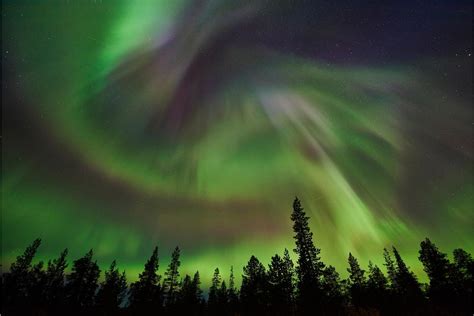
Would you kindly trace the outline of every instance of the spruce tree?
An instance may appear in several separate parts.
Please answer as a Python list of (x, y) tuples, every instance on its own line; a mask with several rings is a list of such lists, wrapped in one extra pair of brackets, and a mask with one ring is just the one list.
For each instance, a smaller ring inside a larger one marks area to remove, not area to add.
[(218, 288), (217, 298), (218, 304), (221, 310), (226, 308), (228, 304), (228, 294), (227, 287), (225, 281), (226, 280), (223, 280), (219, 289)]
[(387, 270), (388, 278), (390, 282), (390, 288), (393, 292), (398, 287), (396, 283), (397, 281), (396, 275), (397, 275), (395, 264), (395, 263), (392, 258), (390, 253), (385, 247), (383, 250), (383, 255), (385, 263), (384, 264)]
[(298, 254), (297, 268), (296, 270), (298, 278), (298, 294), (300, 313), (313, 313), (317, 308), (317, 304), (320, 303), (323, 296), (321, 289), (321, 278), (324, 265), (319, 257), (320, 249), (315, 247), (312, 238), (313, 234), (310, 230), (308, 222), (309, 218), (304, 211), (298, 198), (295, 198), (293, 205), (293, 211), (290, 218), (293, 222), (294, 239), (296, 244), (295, 253)]
[(219, 307), (219, 290), (221, 286), (222, 279), (221, 278), (220, 273), (218, 268), (216, 268), (213, 275), (211, 282), (211, 285), (209, 290), (208, 303), (208, 308), (209, 312), (211, 315), (215, 315), (220, 314)]
[(165, 273), (165, 278), (163, 284), (165, 299), (165, 303), (169, 306), (175, 304), (177, 298), (177, 294), (179, 291), (179, 283), (180, 251), (179, 247), (177, 247), (173, 250), (171, 261)]
[(252, 255), (247, 265), (243, 268), (244, 272), (242, 277), (241, 294), (241, 301), (244, 312), (248, 313), (252, 312), (256, 314), (263, 313), (268, 303), (268, 282), (265, 268), (256, 257)]
[(68, 249), (64, 249), (60, 254), (58, 258), (48, 261), (46, 270), (45, 293), (45, 301), (49, 308), (55, 309), (64, 304), (65, 280), (65, 270), (68, 265), (66, 258), (68, 254)]
[(92, 306), (94, 302), (95, 294), (98, 284), (98, 279), (100, 274), (100, 270), (96, 261), (93, 261), (93, 253), (92, 248), (85, 256), (73, 262), (72, 273), (67, 276), (67, 285), (66, 289), (68, 302), (73, 309), (88, 307)]
[(451, 266), (450, 277), (453, 283), (456, 298), (452, 303), (458, 305), (457, 309), (462, 314), (468, 315), (472, 310), (473, 294), (472, 288), (473, 282), (474, 261), (471, 255), (462, 249), (455, 249), (453, 252), (454, 262)]
[(157, 272), (159, 267), (158, 248), (155, 246), (153, 253), (144, 266), (144, 271), (140, 273), (138, 281), (131, 284), (130, 289), (130, 307), (138, 313), (143, 313), (147, 311), (157, 311), (161, 310), (163, 302), (163, 296), (159, 282), (161, 277)]
[(447, 257), (447, 255), (439, 251), (435, 244), (434, 244), (427, 238), (420, 243), (419, 259), (424, 266), (424, 270), (428, 276), (430, 281), (427, 293), (430, 300), (439, 304), (449, 305), (453, 298), (451, 297), (454, 293), (454, 289), (450, 277), (451, 265)]
[(197, 302), (201, 303), (202, 299), (202, 291), (200, 287), (201, 283), (200, 279), (200, 275), (198, 271), (196, 271), (193, 277), (192, 283), (195, 291), (195, 297)]
[(33, 259), (41, 243), (41, 239), (36, 239), (27, 247), (22, 255), (17, 256), (16, 260), (11, 264), (10, 271), (5, 277), (5, 297), (2, 303), (8, 306), (19, 306), (27, 301), (29, 294), (28, 292), (30, 284), (32, 264)]
[(237, 312), (238, 300), (239, 302), (238, 294), (237, 290), (235, 286), (235, 278), (233, 269), (232, 265), (230, 269), (229, 286), (228, 292), (229, 300), (229, 308), (231, 312), (235, 314)]
[(333, 266), (329, 265), (323, 269), (322, 288), (324, 295), (323, 303), (324, 307), (323, 310), (323, 314), (332, 315), (338, 315), (342, 313), (342, 309), (344, 302), (344, 296), (341, 282), (339, 274)]
[(295, 271), (294, 264), (290, 256), (288, 249), (285, 248), (283, 257), (284, 271), (283, 276), (284, 274), (284, 282), (282, 282), (282, 286), (284, 287), (286, 293), (288, 293), (288, 297), (289, 301), (288, 302), (292, 305), (293, 305), (295, 296)]
[(423, 297), (423, 294), (421, 290), (421, 287), (414, 273), (411, 271), (409, 269), (401, 257), (398, 251), (395, 247), (392, 247), (395, 259), (396, 265), (396, 286), (395, 290), (397, 295), (399, 295), (403, 305), (407, 308), (420, 305)]
[(182, 282), (178, 296), (177, 300), (176, 309), (177, 314), (184, 315), (196, 315), (200, 312), (201, 295), (199, 287), (199, 275), (197, 271), (193, 279), (188, 275), (185, 276)]
[(382, 315), (387, 311), (386, 306), (388, 303), (389, 298), (388, 285), (388, 281), (384, 274), (378, 266), (369, 261), (369, 274), (367, 282), (367, 293), (368, 305), (377, 308)]
[(113, 313), (117, 311), (123, 302), (126, 295), (127, 290), (127, 286), (125, 272), (120, 273), (116, 265), (116, 261), (114, 260), (107, 271), (105, 271), (105, 279), (102, 283), (99, 291), (97, 297), (97, 305), (103, 310), (109, 313)]
[(359, 264), (356, 258), (350, 253), (348, 259), (349, 267), (347, 270), (349, 273), (348, 286), (349, 284), (349, 291), (352, 303), (354, 306), (363, 307), (365, 306), (366, 292), (366, 285), (365, 270), (361, 269)]
[[(282, 258), (277, 254), (271, 258), (271, 263), (269, 264), (268, 275), (268, 280), (270, 303), (274, 314), (285, 315), (291, 313), (293, 301), (293, 290), (294, 292), (292, 263), (287, 250), (285, 248), (285, 258)], [(291, 265), (288, 262), (290, 259)]]
[(43, 269), (44, 265), (43, 261), (39, 261), (39, 262), (33, 265), (29, 274), (29, 278), (27, 291), (28, 295), (28, 300), (23, 302), (28, 305), (34, 310), (40, 308), (44, 303), (45, 288), (46, 274)]
[(456, 272), (458, 280), (463, 284), (458, 285), (465, 288), (471, 287), (472, 292), (472, 282), (474, 274), (474, 261), (471, 255), (462, 249), (455, 249), (453, 252), (454, 263), (453, 268)]

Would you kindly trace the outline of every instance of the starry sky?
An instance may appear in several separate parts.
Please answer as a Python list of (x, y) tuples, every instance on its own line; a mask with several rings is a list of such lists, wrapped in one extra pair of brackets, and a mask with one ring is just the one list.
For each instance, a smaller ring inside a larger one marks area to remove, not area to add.
[(38, 259), (54, 258), (67, 246), (73, 260), (93, 247), (100, 266), (104, 268), (115, 258), (131, 280), (135, 280), (155, 245), (159, 245), (162, 273), (176, 244), (182, 248), (182, 273), (192, 273), (198, 268), (206, 284), (217, 266), (226, 278), (232, 264), (237, 275), (252, 253), (267, 264), (271, 255), (294, 248), (289, 216), (295, 194), (300, 198), (309, 216), (316, 245), (322, 249), (322, 260), (335, 266), (343, 276), (349, 250), (364, 264), (382, 261), (382, 248), (395, 245), (417, 273), (423, 271), (417, 260), (418, 243), (427, 235), (446, 253), (457, 247), (474, 251), (473, 212), (472, 1), (377, 1), (155, 0), (127, 1), (96, 0), (2, 1), (2, 223), (2, 267), (6, 267), (37, 236), (43, 240)]

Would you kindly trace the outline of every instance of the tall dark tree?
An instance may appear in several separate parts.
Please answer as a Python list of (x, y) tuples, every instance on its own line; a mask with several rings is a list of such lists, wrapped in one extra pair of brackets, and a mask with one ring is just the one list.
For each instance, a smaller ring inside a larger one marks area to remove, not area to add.
[(45, 292), (44, 294), (46, 275), (44, 269), (43, 270), (44, 264), (43, 260), (33, 265), (29, 274), (29, 282), (27, 291), (28, 293), (28, 301), (24, 303), (30, 304), (32, 309), (40, 309), (44, 303), (44, 298)]
[(454, 264), (463, 276), (464, 279), (469, 280), (467, 281), (472, 280), (474, 273), (474, 260), (471, 255), (464, 250), (459, 248), (453, 251)]
[(49, 307), (51, 309), (55, 309), (64, 304), (65, 286), (65, 270), (68, 266), (67, 259), (68, 249), (64, 249), (58, 258), (48, 261), (46, 270), (45, 285), (45, 302)]
[(67, 276), (67, 286), (66, 284), (67, 299), (69, 306), (74, 309), (89, 307), (93, 305), (96, 290), (98, 286), (98, 279), (100, 274), (100, 270), (96, 261), (93, 261), (93, 251), (92, 249), (84, 255), (85, 256), (74, 261), (72, 267), (72, 273)]
[(454, 302), (459, 306), (458, 310), (460, 310), (462, 314), (468, 314), (472, 312), (473, 300), (473, 293), (472, 289), (473, 285), (473, 281), (474, 261), (471, 255), (462, 249), (456, 249), (453, 251), (454, 263), (451, 267), (450, 277), (454, 284), (455, 291), (457, 298)]
[(100, 289), (97, 295), (97, 305), (105, 312), (110, 315), (116, 313), (123, 302), (127, 293), (127, 284), (126, 280), (125, 271), (120, 273), (114, 260), (107, 271), (105, 271), (105, 279), (101, 285)]
[(346, 270), (349, 272), (348, 284), (349, 288), (349, 292), (351, 299), (352, 304), (357, 307), (365, 307), (366, 291), (366, 283), (365, 270), (361, 269), (359, 264), (356, 258), (349, 252), (348, 262), (350, 267)]
[(242, 283), (240, 292), (242, 308), (244, 314), (263, 314), (268, 304), (268, 282), (265, 268), (255, 256), (252, 255), (248, 263), (243, 269), (244, 273), (242, 277)]
[(343, 310), (342, 308), (344, 304), (344, 294), (342, 288), (341, 280), (339, 275), (333, 266), (329, 265), (323, 269), (322, 288), (324, 294), (323, 305), (323, 314), (332, 315), (337, 315), (341, 314)]
[(130, 289), (130, 308), (139, 314), (143, 314), (147, 311), (152, 311), (157, 312), (162, 309), (163, 297), (161, 287), (159, 283), (161, 277), (157, 272), (159, 267), (158, 248), (155, 246), (153, 253), (144, 266), (144, 271), (140, 273), (138, 281), (131, 284)]
[(182, 282), (178, 296), (177, 305), (177, 314), (188, 315), (198, 315), (200, 311), (201, 299), (201, 291), (199, 287), (200, 283), (199, 273), (197, 271), (192, 279), (189, 275), (185, 276)]
[(388, 281), (384, 274), (378, 266), (369, 261), (369, 274), (367, 282), (367, 299), (368, 305), (372, 307), (377, 309), (381, 314), (385, 314), (387, 311), (386, 307), (389, 302)]
[(44, 287), (46, 276), (44, 269), (43, 270), (44, 264), (43, 260), (38, 262), (31, 267), (31, 271), (29, 272), (28, 285), (27, 289), (28, 297), (24, 304), (28, 305), (33, 310), (37, 310), (41, 308), (44, 303)]
[(278, 254), (272, 257), (268, 272), (268, 281), (270, 302), (272, 313), (276, 315), (286, 315), (291, 314), (294, 294), (294, 285), (293, 280), (294, 276), (293, 265), (289, 255), (288, 250), (285, 249), (285, 254), (283, 259)]
[(163, 284), (165, 299), (165, 304), (169, 306), (174, 305), (177, 299), (177, 295), (179, 291), (179, 275), (180, 259), (179, 261), (180, 255), (180, 250), (178, 246), (173, 250), (171, 261), (165, 273), (165, 278)]
[(231, 313), (231, 314), (235, 314), (239, 311), (237, 309), (238, 307), (239, 301), (238, 292), (235, 286), (235, 278), (233, 269), (232, 265), (230, 269), (229, 286), (228, 292), (229, 302), (229, 309)]
[(208, 309), (210, 314), (212, 315), (216, 315), (220, 313), (219, 306), (219, 290), (221, 286), (222, 279), (218, 268), (216, 268), (213, 275), (211, 282), (211, 285), (209, 290), (208, 303)]
[(30, 282), (32, 278), (32, 261), (41, 243), (41, 239), (35, 239), (32, 244), (27, 247), (22, 255), (19, 255), (11, 265), (9, 273), (5, 275), (5, 295), (2, 301), (7, 306), (16, 306), (24, 308), (29, 299)]
[(195, 290), (196, 301), (201, 302), (202, 300), (202, 291), (200, 287), (201, 283), (200, 279), (200, 275), (198, 271), (196, 271), (193, 277), (192, 284), (193, 282), (193, 287)]
[(396, 283), (397, 283), (397, 276), (396, 278), (397, 273), (395, 263), (389, 251), (385, 248), (384, 247), (383, 254), (384, 259), (385, 263), (384, 264), (387, 270), (388, 278), (390, 282), (390, 289), (393, 291), (398, 287)]
[(219, 305), (221, 310), (223, 310), (223, 313), (221, 314), (225, 314), (227, 312), (226, 309), (228, 306), (228, 292), (225, 280), (223, 280), (219, 289), (218, 288), (217, 297), (218, 305)]
[(312, 238), (313, 234), (310, 230), (308, 222), (309, 218), (304, 211), (298, 198), (295, 198), (293, 205), (293, 211), (290, 218), (293, 222), (294, 237), (296, 245), (295, 251), (298, 255), (297, 268), (296, 270), (298, 278), (298, 296), (300, 312), (304, 314), (307, 313), (313, 313), (318, 308), (317, 305), (321, 300), (323, 296), (321, 288), (321, 278), (324, 265), (319, 257), (320, 249), (315, 247)]
[(427, 291), (427, 295), (432, 302), (443, 305), (450, 305), (454, 298), (454, 285), (450, 277), (451, 265), (447, 257), (447, 255), (439, 251), (435, 244), (431, 242), (427, 237), (420, 245), (419, 259), (422, 263), (430, 281)]
[(395, 290), (396, 294), (400, 296), (400, 299), (403, 305), (409, 308), (413, 306), (418, 306), (422, 303), (423, 295), (420, 284), (417, 279), (414, 273), (410, 270), (401, 257), (397, 249), (393, 246), (393, 253), (395, 258), (396, 266), (396, 271), (395, 280), (396, 286)]

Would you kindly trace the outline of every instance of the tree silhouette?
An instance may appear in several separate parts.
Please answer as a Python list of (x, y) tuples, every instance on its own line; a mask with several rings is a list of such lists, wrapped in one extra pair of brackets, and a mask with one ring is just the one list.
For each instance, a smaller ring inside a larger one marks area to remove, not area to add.
[(94, 303), (95, 292), (98, 286), (98, 279), (100, 274), (100, 270), (97, 264), (97, 262), (92, 260), (93, 256), (93, 251), (92, 249), (84, 255), (85, 256), (74, 261), (72, 267), (72, 273), (67, 276), (66, 292), (67, 294), (67, 302), (71, 308), (76, 309), (91, 307)]
[(298, 255), (297, 268), (296, 270), (298, 278), (298, 297), (300, 310), (303, 314), (307, 312), (310, 313), (317, 309), (317, 303), (321, 302), (322, 297), (320, 281), (324, 265), (319, 257), (320, 249), (315, 247), (312, 238), (313, 234), (310, 230), (308, 222), (309, 218), (304, 211), (298, 198), (295, 198), (293, 205), (293, 211), (290, 218), (293, 222), (293, 228), (296, 247), (294, 250)]
[(29, 301), (29, 292), (30, 282), (32, 278), (32, 261), (41, 243), (41, 239), (35, 239), (32, 244), (27, 247), (22, 255), (19, 255), (11, 265), (9, 273), (5, 275), (5, 294), (3, 302), (6, 306), (21, 306), (25, 308)]
[(228, 292), (229, 306), (229, 311), (232, 315), (237, 313), (238, 311), (239, 298), (238, 295), (239, 294), (235, 286), (235, 278), (233, 269), (232, 265), (230, 269), (229, 286)]
[(252, 314), (263, 314), (268, 304), (268, 282), (265, 268), (256, 257), (252, 255), (247, 265), (243, 269), (244, 273), (242, 277), (242, 283), (240, 292), (241, 294), (241, 301), (244, 314), (248, 315)]
[(454, 285), (454, 293), (456, 294), (456, 298), (453, 302), (453, 304), (457, 304), (461, 313), (466, 315), (472, 312), (473, 296), (472, 287), (473, 281), (474, 261), (471, 255), (462, 249), (456, 249), (453, 251), (454, 263), (451, 267), (450, 276), (453, 281)]
[(419, 259), (422, 263), (430, 281), (426, 294), (430, 300), (434, 303), (449, 306), (454, 298), (456, 298), (451, 295), (454, 294), (452, 280), (450, 279), (451, 265), (447, 257), (447, 255), (439, 251), (435, 244), (434, 244), (427, 238), (420, 243)]
[(158, 311), (162, 309), (163, 299), (162, 291), (159, 283), (160, 277), (157, 272), (159, 266), (158, 255), (158, 247), (155, 247), (153, 253), (144, 266), (144, 271), (140, 273), (138, 281), (131, 284), (130, 289), (130, 306), (132, 310), (138, 314), (147, 312), (148, 311)]
[(395, 259), (396, 265), (396, 273), (395, 277), (396, 283), (395, 294), (399, 296), (403, 306), (409, 309), (414, 307), (420, 305), (423, 298), (423, 296), (420, 285), (416, 277), (413, 272), (409, 270), (409, 269), (404, 262), (396, 248), (392, 247), (393, 252)]
[(211, 315), (215, 315), (219, 314), (219, 300), (218, 295), (222, 280), (220, 274), (219, 270), (220, 269), (216, 268), (213, 275), (211, 282), (211, 285), (209, 290), (208, 303), (208, 308), (209, 312)]
[(294, 277), (293, 264), (289, 256), (288, 250), (285, 248), (284, 258), (282, 258), (277, 254), (271, 258), (271, 263), (269, 264), (268, 277), (269, 295), (272, 314), (279, 315), (287, 315), (291, 313), (292, 309), (294, 294)]
[(192, 282), (195, 293), (196, 302), (202, 303), (202, 291), (200, 287), (201, 283), (200, 279), (200, 275), (198, 271), (196, 271), (193, 277), (193, 281)]
[(180, 250), (178, 246), (173, 250), (171, 261), (165, 273), (165, 278), (163, 283), (163, 287), (165, 298), (165, 305), (171, 306), (175, 304), (177, 299), (177, 295), (179, 291), (179, 268), (181, 263), (179, 259), (180, 255)]
[(221, 315), (224, 315), (228, 313), (228, 302), (229, 304), (228, 293), (226, 284), (227, 283), (223, 280), (219, 289), (218, 288), (217, 297), (217, 304)]
[(28, 301), (24, 302), (29, 305), (34, 309), (39, 309), (43, 304), (44, 292), (44, 288), (46, 276), (44, 269), (43, 271), (44, 264), (43, 260), (33, 265), (29, 274), (29, 282), (27, 290), (28, 296)]
[(388, 283), (387, 279), (381, 270), (378, 266), (369, 261), (369, 274), (367, 282), (367, 299), (368, 305), (373, 307), (383, 313), (387, 310), (386, 307), (389, 301)]
[(366, 291), (366, 285), (365, 270), (361, 269), (359, 264), (356, 258), (349, 252), (348, 262), (350, 267), (346, 270), (349, 272), (348, 284), (349, 288), (349, 292), (353, 305), (357, 307), (365, 307)]
[(333, 266), (329, 265), (323, 269), (322, 288), (323, 292), (325, 295), (323, 301), (323, 314), (332, 315), (337, 315), (342, 313), (342, 307), (344, 304), (344, 295), (342, 289), (340, 277), (336, 270)]
[(188, 315), (198, 315), (201, 311), (201, 306), (202, 294), (200, 288), (200, 279), (199, 274), (197, 271), (192, 279), (189, 275), (185, 275), (184, 279), (183, 279), (180, 291), (178, 295), (177, 302), (178, 309), (177, 310), (177, 314)]
[(53, 309), (57, 309), (59, 307), (64, 303), (65, 287), (64, 280), (65, 282), (65, 270), (68, 265), (66, 258), (68, 254), (68, 249), (64, 249), (61, 253), (58, 258), (48, 261), (46, 272), (45, 281), (45, 301), (48, 306)]
[(97, 305), (107, 314), (111, 315), (117, 312), (119, 308), (122, 304), (127, 293), (127, 284), (126, 280), (125, 271), (120, 273), (116, 265), (116, 261), (114, 260), (107, 271), (105, 271), (105, 279), (101, 286), (99, 291), (97, 295)]

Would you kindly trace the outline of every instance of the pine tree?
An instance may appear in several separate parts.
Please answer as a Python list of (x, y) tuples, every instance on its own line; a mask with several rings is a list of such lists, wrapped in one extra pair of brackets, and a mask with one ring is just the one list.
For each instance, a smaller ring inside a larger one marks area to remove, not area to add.
[(404, 262), (396, 248), (392, 247), (395, 260), (397, 265), (396, 270), (395, 280), (396, 286), (395, 290), (397, 295), (401, 296), (401, 301), (402, 299), (404, 305), (408, 308), (411, 306), (416, 306), (420, 304), (423, 297), (420, 285), (416, 277), (413, 272), (409, 270), (409, 269)]
[(265, 268), (255, 256), (252, 255), (247, 265), (243, 268), (244, 272), (242, 277), (241, 294), (241, 301), (244, 312), (248, 313), (252, 312), (256, 314), (263, 313), (268, 303), (268, 283)]
[(434, 244), (427, 238), (420, 243), (419, 259), (422, 263), (430, 281), (427, 293), (430, 300), (439, 304), (449, 305), (453, 298), (451, 297), (454, 293), (454, 289), (450, 279), (451, 264), (447, 258), (447, 255), (439, 251), (435, 244)]
[(472, 311), (472, 306), (473, 294), (472, 287), (473, 281), (474, 261), (471, 255), (462, 249), (455, 249), (453, 252), (454, 262), (451, 266), (450, 273), (450, 279), (452, 280), (456, 299), (453, 299), (453, 304), (457, 304), (460, 314), (470, 314)]
[(210, 285), (208, 300), (208, 305), (209, 313), (212, 315), (216, 315), (220, 313), (219, 308), (219, 290), (221, 286), (222, 279), (221, 278), (220, 273), (218, 268), (216, 268), (213, 275), (211, 282), (211, 287)]
[(399, 286), (396, 284), (397, 280), (396, 276), (397, 274), (395, 264), (389, 252), (386, 248), (384, 248), (383, 253), (383, 255), (385, 262), (384, 264), (387, 270), (388, 277), (390, 281), (390, 287), (393, 291), (394, 290)]
[(333, 266), (329, 265), (323, 269), (322, 288), (324, 295), (324, 309), (323, 314), (332, 315), (337, 315), (342, 313), (342, 307), (344, 303), (344, 297), (340, 277), (339, 275)]
[(72, 273), (67, 278), (67, 286), (66, 290), (68, 298), (67, 297), (68, 302), (72, 308), (80, 308), (89, 307), (93, 305), (96, 290), (98, 286), (98, 279), (100, 274), (100, 270), (97, 264), (97, 262), (92, 260), (93, 256), (92, 248), (85, 256), (73, 262)]
[(296, 270), (298, 278), (298, 292), (301, 313), (313, 313), (317, 309), (317, 305), (323, 296), (321, 289), (321, 278), (324, 265), (319, 257), (320, 249), (315, 247), (312, 240), (313, 233), (310, 230), (308, 222), (309, 218), (304, 211), (298, 198), (295, 198), (293, 205), (293, 213), (290, 215), (293, 222), (293, 229), (295, 233), (294, 237), (296, 244), (294, 251), (298, 254), (298, 265)]
[(193, 282), (192, 280), (193, 287), (195, 291), (195, 297), (197, 302), (201, 303), (202, 299), (202, 291), (200, 287), (201, 283), (200, 279), (200, 275), (198, 271), (196, 271), (193, 277)]
[(157, 273), (159, 266), (158, 253), (158, 249), (156, 246), (151, 256), (145, 264), (144, 271), (140, 273), (138, 281), (131, 284), (130, 289), (130, 307), (139, 313), (143, 313), (147, 311), (152, 311), (157, 312), (162, 308), (163, 301), (161, 288), (159, 282), (161, 277)]
[(369, 261), (369, 276), (367, 282), (367, 293), (368, 305), (376, 308), (383, 314), (385, 314), (386, 308), (385, 308), (388, 303), (389, 298), (388, 285), (388, 281), (384, 274), (378, 266)]
[(365, 270), (361, 269), (359, 264), (356, 258), (350, 253), (349, 254), (348, 260), (349, 266), (347, 270), (349, 273), (348, 286), (349, 284), (349, 291), (351, 298), (351, 300), (354, 306), (363, 307), (365, 306), (366, 290), (366, 285)]
[(27, 290), (28, 295), (28, 299), (25, 303), (31, 306), (31, 308), (36, 309), (40, 307), (43, 303), (46, 276), (45, 272), (43, 269), (44, 265), (43, 261), (39, 261), (39, 262), (33, 265), (29, 274), (29, 278)]
[(458, 275), (458, 279), (465, 284), (460, 286), (464, 287), (471, 287), (474, 273), (474, 261), (471, 255), (462, 249), (455, 249), (453, 252), (454, 261), (454, 265), (453, 269), (455, 269)]
[(45, 291), (45, 299), (46, 303), (50, 308), (54, 309), (59, 306), (64, 304), (65, 280), (65, 270), (68, 265), (66, 258), (68, 253), (68, 249), (64, 249), (60, 255), (57, 259), (49, 260), (47, 266), (46, 272)]
[(178, 296), (177, 300), (176, 309), (177, 314), (182, 315), (197, 315), (200, 309), (199, 309), (201, 301), (201, 293), (199, 287), (200, 282), (199, 278), (199, 274), (197, 271), (193, 279), (188, 275), (185, 276), (182, 282)]
[(226, 308), (228, 304), (228, 293), (226, 284), (224, 279), (224, 281), (222, 281), (221, 286), (218, 290), (217, 297), (218, 305), (219, 305), (221, 309)]
[(41, 239), (35, 239), (33, 243), (26, 248), (23, 254), (17, 257), (15, 261), (11, 264), (10, 271), (5, 277), (5, 286), (6, 290), (5, 292), (6, 296), (4, 302), (5, 305), (10, 306), (17, 306), (24, 305), (28, 298), (29, 294), (28, 292), (30, 284), (32, 264), (33, 259), (41, 243)]
[(105, 273), (105, 279), (101, 286), (97, 296), (97, 305), (102, 309), (110, 313), (116, 312), (122, 303), (126, 295), (127, 290), (127, 286), (125, 272), (120, 273), (116, 265), (115, 259), (111, 264), (109, 268)]
[(293, 266), (287, 250), (285, 248), (285, 254), (283, 259), (277, 254), (271, 258), (271, 263), (269, 264), (268, 277), (269, 295), (273, 313), (276, 314), (286, 315), (290, 313), (292, 308), (294, 287), (293, 282)]
[(233, 270), (233, 266), (232, 265), (230, 269), (229, 286), (228, 292), (229, 302), (229, 308), (230, 312), (235, 314), (237, 311), (238, 303), (239, 301), (238, 294), (237, 290), (235, 286), (235, 279)]
[(173, 250), (171, 261), (165, 273), (165, 278), (163, 284), (165, 297), (165, 301), (166, 305), (170, 306), (176, 303), (177, 295), (179, 291), (179, 275), (180, 259), (179, 261), (180, 254), (180, 250), (178, 246)]

